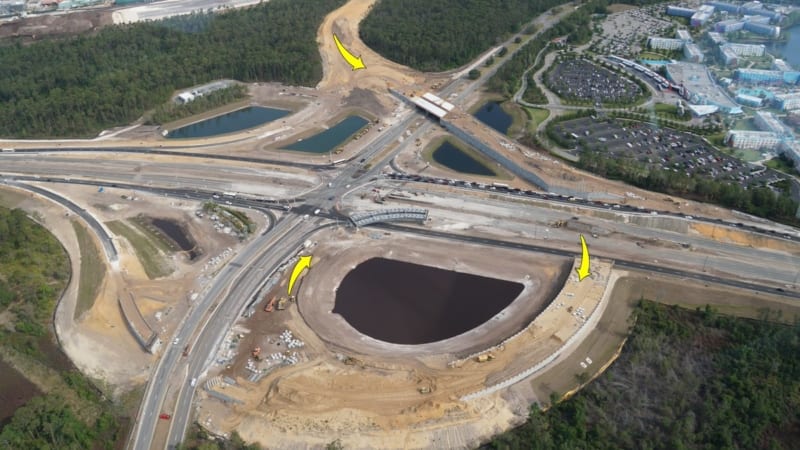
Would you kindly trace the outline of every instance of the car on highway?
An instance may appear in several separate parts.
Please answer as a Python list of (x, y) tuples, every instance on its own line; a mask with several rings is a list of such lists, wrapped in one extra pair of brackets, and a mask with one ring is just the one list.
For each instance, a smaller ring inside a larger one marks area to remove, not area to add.
[(173, 345), (178, 345), (180, 338), (176, 337), (173, 342)]
[(171, 419), (171, 415), (166, 413), (162, 413), (159, 415), (159, 419), (166, 420), (167, 420)]

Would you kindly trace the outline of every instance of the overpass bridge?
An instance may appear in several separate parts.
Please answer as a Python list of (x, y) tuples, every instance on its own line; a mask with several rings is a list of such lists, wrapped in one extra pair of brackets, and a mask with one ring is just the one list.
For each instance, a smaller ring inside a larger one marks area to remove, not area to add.
[(428, 217), (428, 210), (419, 208), (394, 208), (389, 209), (361, 212), (352, 214), (348, 217), (351, 223), (357, 228), (377, 223), (398, 222), (417, 222), (424, 223)]

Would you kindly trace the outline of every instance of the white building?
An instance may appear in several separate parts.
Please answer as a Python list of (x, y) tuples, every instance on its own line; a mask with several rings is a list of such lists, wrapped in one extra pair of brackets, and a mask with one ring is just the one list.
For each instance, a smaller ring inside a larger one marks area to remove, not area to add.
[(189, 92), (183, 92), (177, 95), (177, 101), (180, 103), (188, 103), (194, 100), (196, 96)]
[(742, 149), (775, 150), (782, 144), (783, 139), (775, 133), (767, 131), (757, 131), (731, 130), (726, 134), (725, 142), (732, 147)]
[(780, 109), (784, 111), (789, 111), (793, 110), (800, 109), (800, 92), (792, 92), (794, 93), (783, 94), (779, 94), (775, 95), (775, 99), (777, 102)]
[(738, 65), (738, 55), (726, 45), (722, 45), (720, 48), (720, 53), (724, 63), (727, 66), (731, 66)]
[(771, 112), (763, 111), (757, 111), (754, 116), (754, 121), (759, 130), (772, 132), (780, 136), (787, 137), (791, 137), (792, 135), (791, 129), (787, 126)]
[(729, 43), (725, 45), (732, 50), (736, 55), (741, 56), (763, 56), (765, 53), (765, 46), (763, 45), (746, 44), (734, 43)]
[(782, 59), (777, 58), (773, 60), (772, 67), (773, 70), (777, 70), (785, 72), (793, 70), (791, 66), (785, 61)]
[(718, 45), (724, 43), (725, 43), (725, 39), (721, 33), (717, 32), (709, 31), (707, 34), (709, 38), (712, 42), (713, 44)]
[(703, 62), (704, 58), (704, 54), (696, 44), (690, 43), (685, 43), (683, 50), (684, 55), (687, 60), (691, 62), (699, 63)]
[(687, 42), (693, 42), (693, 40), (689, 31), (684, 29), (680, 29), (676, 31), (676, 35), (675, 38), (682, 41)]
[(684, 41), (678, 39), (655, 37), (648, 37), (648, 46), (653, 49), (678, 50), (682, 49), (684, 45)]

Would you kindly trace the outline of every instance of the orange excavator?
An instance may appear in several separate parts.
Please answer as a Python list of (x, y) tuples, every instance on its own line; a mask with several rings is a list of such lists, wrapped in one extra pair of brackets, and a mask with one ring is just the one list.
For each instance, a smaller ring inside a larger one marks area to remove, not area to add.
[(276, 300), (276, 296), (273, 296), (267, 304), (264, 309), (265, 312), (272, 312), (274, 308)]

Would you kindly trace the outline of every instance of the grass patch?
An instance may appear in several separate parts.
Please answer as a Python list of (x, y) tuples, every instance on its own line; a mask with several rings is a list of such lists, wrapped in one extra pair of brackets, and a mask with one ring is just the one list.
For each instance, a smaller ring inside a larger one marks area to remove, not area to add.
[(74, 318), (78, 318), (85, 312), (89, 310), (93, 305), (105, 276), (105, 266), (102, 260), (99, 249), (89, 233), (83, 225), (73, 219), (72, 224), (78, 241), (81, 257), (77, 304), (74, 313)]
[(541, 123), (549, 117), (550, 113), (547, 109), (536, 108), (524, 107), (529, 119), (528, 126), (528, 130), (535, 133), (540, 123)]
[(727, 149), (728, 153), (739, 159), (743, 161), (750, 162), (758, 161), (763, 159), (762, 153), (760, 151), (752, 149)]
[(791, 175), (798, 177), (800, 177), (800, 172), (793, 166), (787, 163), (784, 159), (779, 157), (775, 157), (765, 162), (764, 165), (769, 168)]
[(736, 121), (730, 129), (740, 130), (753, 131), (759, 131), (755, 124), (752, 118), (744, 118)]
[(25, 194), (22, 193), (15, 190), (3, 188), (4, 189), (0, 189), (0, 207), (4, 207), (9, 209), (13, 209), (27, 198)]
[(131, 219), (130, 222), (134, 228), (146, 237), (161, 251), (166, 254), (172, 253), (177, 250), (177, 246), (152, 225), (146, 217), (141, 215)]
[(172, 269), (168, 267), (158, 247), (150, 239), (133, 228), (120, 221), (113, 221), (106, 224), (112, 232), (123, 237), (131, 243), (137, 256), (143, 267), (148, 278), (153, 279), (163, 277), (172, 273)]

